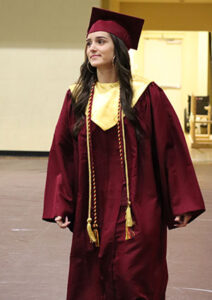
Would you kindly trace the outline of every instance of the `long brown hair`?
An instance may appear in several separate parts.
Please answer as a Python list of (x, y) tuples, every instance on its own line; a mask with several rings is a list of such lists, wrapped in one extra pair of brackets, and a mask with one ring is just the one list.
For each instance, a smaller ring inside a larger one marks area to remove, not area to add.
[[(136, 133), (138, 139), (140, 135), (140, 127), (134, 111), (131, 105), (132, 104), (133, 92), (131, 84), (132, 76), (131, 71), (130, 60), (128, 50), (123, 41), (111, 33), (110, 35), (114, 44), (114, 50), (115, 60), (114, 62), (118, 78), (120, 85), (120, 99), (123, 110), (127, 118), (131, 121), (134, 126)], [(73, 129), (73, 134), (75, 138), (76, 138), (84, 122), (85, 116), (85, 110), (87, 105), (90, 92), (92, 86), (97, 80), (97, 76), (96, 69), (90, 65), (86, 54), (85, 56), (85, 60), (80, 69), (80, 76), (76, 84), (75, 88), (73, 92), (73, 107), (76, 119), (76, 122)]]

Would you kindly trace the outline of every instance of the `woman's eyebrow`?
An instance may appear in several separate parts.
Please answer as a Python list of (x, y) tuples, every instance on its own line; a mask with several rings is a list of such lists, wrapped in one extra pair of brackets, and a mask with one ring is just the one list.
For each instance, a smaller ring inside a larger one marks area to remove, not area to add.
[[(109, 39), (107, 37), (103, 36), (96, 36), (95, 39), (101, 38), (105, 39)], [(90, 37), (89, 39), (86, 39), (86, 41), (91, 41)]]
[(102, 38), (107, 39), (107, 37), (103, 36), (98, 36), (95, 38)]

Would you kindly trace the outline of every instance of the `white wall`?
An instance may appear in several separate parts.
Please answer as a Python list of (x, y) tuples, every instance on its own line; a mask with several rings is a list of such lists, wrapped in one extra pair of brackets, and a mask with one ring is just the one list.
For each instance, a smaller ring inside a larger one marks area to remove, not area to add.
[[(150, 39), (154, 40), (172, 39), (176, 41), (181, 40), (181, 55), (179, 55), (178, 60), (176, 55), (176, 61), (173, 61), (172, 55), (171, 57), (173, 69), (169, 71), (174, 73), (178, 68), (177, 64), (181, 64), (181, 73), (180, 88), (164, 89), (177, 113), (183, 127), (184, 119), (184, 108), (187, 107), (187, 103), (188, 95), (194, 94), (195, 95), (207, 95), (208, 91), (208, 32), (188, 32), (180, 31), (182, 32), (170, 31), (144, 31), (140, 40), (138, 51), (131, 53), (132, 61), (132, 67), (136, 73), (145, 77), (145, 60), (146, 56), (145, 49), (145, 40)], [(165, 66), (168, 62), (170, 65), (170, 59), (164, 59), (164, 68), (159, 69), (156, 77), (159, 78), (159, 82), (164, 82), (164, 78), (163, 74), (164, 70), (169, 70), (171, 66)], [(152, 55), (156, 55), (161, 60), (164, 56), (160, 47), (155, 46), (151, 49)], [(148, 80), (154, 80), (155, 70), (151, 64), (151, 56), (149, 62), (149, 73), (153, 75)], [(167, 52), (167, 58), (170, 56)]]
[(17, 1), (7, 0), (0, 0), (0, 150), (48, 151), (50, 147), (55, 126), (58, 118), (65, 94), (70, 84), (74, 82), (79, 75), (79, 68), (84, 58), (84, 42), (92, 5), (93, 6), (99, 6), (100, 2), (91, 0), (85, 1), (71, 0), (21, 0)]
[(40, 151), (47, 151), (50, 145), (54, 128), (59, 114), (65, 93), (71, 83), (74, 82), (79, 74), (79, 64), (83, 59), (84, 53), (82, 49), (12, 49), (0, 49), (0, 63), (1, 67), (0, 80), (0, 101), (1, 105), (0, 114), (0, 150), (17, 150)]
[(207, 49), (208, 49), (208, 32), (199, 32), (198, 39), (198, 91), (199, 95), (203, 96), (207, 96), (208, 94), (208, 51), (204, 51)]

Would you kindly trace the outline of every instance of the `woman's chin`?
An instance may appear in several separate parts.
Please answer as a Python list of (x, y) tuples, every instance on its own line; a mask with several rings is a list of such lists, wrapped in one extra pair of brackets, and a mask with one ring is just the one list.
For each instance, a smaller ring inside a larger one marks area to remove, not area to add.
[(97, 68), (102, 65), (100, 64), (96, 62), (97, 63), (93, 62), (95, 63), (90, 63), (93, 68)]
[(101, 63), (96, 63), (98, 62), (94, 63), (91, 63), (91, 65), (93, 68), (100, 69), (110, 69), (111, 67), (111, 63), (107, 64)]

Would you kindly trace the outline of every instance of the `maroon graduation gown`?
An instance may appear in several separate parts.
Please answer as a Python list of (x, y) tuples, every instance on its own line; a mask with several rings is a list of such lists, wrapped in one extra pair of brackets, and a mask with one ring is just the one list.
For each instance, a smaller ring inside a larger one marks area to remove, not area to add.
[(130, 192), (133, 217), (136, 223), (134, 227), (135, 235), (133, 239), (125, 241), (125, 229), (126, 187), (123, 177), (120, 161), (116, 126), (104, 131), (92, 121), (91, 125), (94, 163), (96, 173), (98, 222), (100, 229), (100, 248), (96, 248), (89, 240), (86, 228), (88, 212), (88, 169), (86, 139), (86, 128), (85, 123), (80, 132), (77, 141), (73, 139), (71, 132), (74, 122), (74, 115), (71, 105), (71, 91), (67, 92), (61, 113), (57, 124), (49, 158), (44, 206), (43, 219), (47, 221), (53, 221), (56, 216), (69, 217), (73, 234), (68, 285), (67, 300), (157, 300), (164, 300), (167, 281), (166, 247), (167, 227), (171, 230), (174, 226), (174, 216), (188, 212), (192, 212), (192, 220), (204, 211), (204, 204), (184, 137), (177, 117), (169, 101), (163, 91), (152, 81), (134, 106), (142, 131), (141, 143), (137, 143), (134, 128), (127, 118), (124, 119), (126, 139)]

